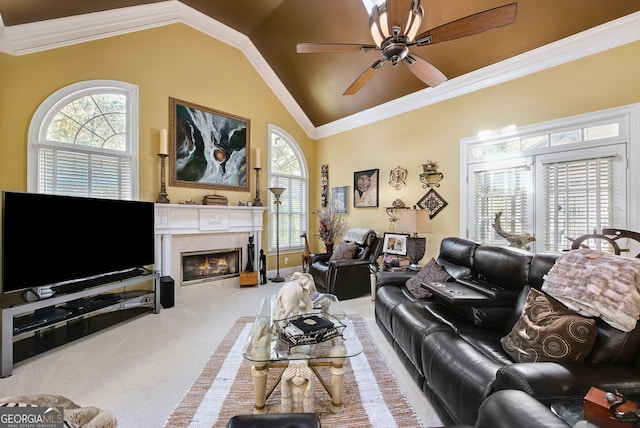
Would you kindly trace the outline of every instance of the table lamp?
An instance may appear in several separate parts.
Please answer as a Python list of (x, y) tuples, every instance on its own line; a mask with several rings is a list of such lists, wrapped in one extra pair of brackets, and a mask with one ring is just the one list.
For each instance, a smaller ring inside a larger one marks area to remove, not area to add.
[(407, 239), (407, 257), (412, 261), (408, 269), (416, 270), (420, 270), (418, 263), (425, 254), (426, 246), (426, 237), (418, 237), (418, 233), (432, 233), (433, 229), (428, 210), (414, 209), (407, 209), (403, 211), (397, 225), (396, 230), (400, 232), (407, 232), (413, 235)]

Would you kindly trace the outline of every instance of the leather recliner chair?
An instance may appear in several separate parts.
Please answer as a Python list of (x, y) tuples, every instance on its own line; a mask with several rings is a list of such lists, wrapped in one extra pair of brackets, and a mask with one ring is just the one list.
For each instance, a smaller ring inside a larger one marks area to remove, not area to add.
[(321, 292), (335, 295), (340, 300), (344, 300), (363, 296), (371, 293), (370, 270), (370, 265), (375, 263), (382, 250), (383, 239), (378, 237), (375, 231), (370, 231), (362, 243), (358, 245), (353, 259), (330, 260), (331, 254), (327, 253), (311, 254), (311, 261), (309, 273), (313, 276), (317, 290)]

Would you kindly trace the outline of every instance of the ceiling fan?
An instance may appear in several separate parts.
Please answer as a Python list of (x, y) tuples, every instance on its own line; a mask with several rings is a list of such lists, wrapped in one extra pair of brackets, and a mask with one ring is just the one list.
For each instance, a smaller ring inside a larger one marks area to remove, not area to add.
[(516, 20), (517, 2), (487, 10), (452, 21), (416, 35), (425, 12), (419, 0), (363, 0), (369, 11), (369, 27), (375, 44), (325, 43), (298, 43), (297, 53), (340, 53), (381, 51), (382, 59), (377, 60), (358, 77), (346, 90), (343, 95), (352, 95), (358, 92), (388, 60), (394, 67), (401, 62), (417, 77), (429, 86), (435, 87), (447, 80), (445, 75), (423, 58), (410, 51), (409, 47), (419, 47), (474, 35), (511, 24)]

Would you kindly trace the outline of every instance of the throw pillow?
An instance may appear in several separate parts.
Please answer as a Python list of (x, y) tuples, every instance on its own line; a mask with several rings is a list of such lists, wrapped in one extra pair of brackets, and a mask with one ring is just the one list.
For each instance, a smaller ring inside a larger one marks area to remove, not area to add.
[(345, 241), (339, 243), (337, 247), (334, 250), (330, 258), (330, 261), (335, 260), (349, 259), (353, 259), (356, 253), (357, 245), (355, 242), (343, 242)]
[(505, 352), (516, 362), (539, 362), (543, 361), (566, 362), (584, 362), (592, 348), (595, 341), (597, 332), (595, 319), (586, 318), (567, 308), (549, 296), (535, 289), (531, 289), (529, 293), (521, 315), (512, 328), (509, 334), (501, 338), (501, 344)]
[(428, 298), (432, 296), (432, 293), (421, 286), (421, 282), (445, 282), (451, 280), (452, 278), (443, 268), (438, 265), (436, 261), (432, 258), (417, 274), (406, 281), (405, 285), (412, 295), (417, 298)]

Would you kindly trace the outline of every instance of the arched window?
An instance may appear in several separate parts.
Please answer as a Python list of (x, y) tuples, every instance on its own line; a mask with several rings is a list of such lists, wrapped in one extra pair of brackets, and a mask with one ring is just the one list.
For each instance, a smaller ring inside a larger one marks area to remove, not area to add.
[(279, 213), (279, 230), (276, 230), (276, 211), (273, 203), (275, 199), (273, 194), (269, 192), (270, 225), (269, 238), (269, 251), (276, 251), (276, 233), (278, 233), (280, 250), (299, 250), (305, 246), (300, 235), (307, 230), (308, 204), (308, 171), (304, 157), (297, 143), (284, 131), (269, 124), (269, 187), (280, 187), (287, 188), (280, 198), (281, 202)]
[(59, 90), (47, 98), (36, 111), (29, 128), (29, 153), (28, 187), (30, 192), (116, 199), (138, 199), (138, 86), (116, 81), (94, 80), (76, 83)]

